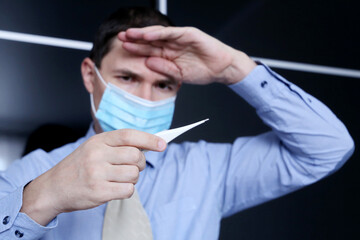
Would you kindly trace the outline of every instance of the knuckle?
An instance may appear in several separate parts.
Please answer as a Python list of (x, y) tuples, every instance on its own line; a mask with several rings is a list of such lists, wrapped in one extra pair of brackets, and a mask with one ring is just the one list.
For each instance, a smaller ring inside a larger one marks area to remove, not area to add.
[(129, 167), (128, 174), (130, 182), (135, 183), (136, 183), (139, 177), (139, 168), (137, 167), (131, 167), (130, 169)]
[[(194, 27), (187, 27), (185, 28), (185, 32), (191, 39), (195, 39), (198, 38), (199, 34), (201, 34), (201, 31), (198, 29)], [(191, 41), (190, 42), (190, 43), (194, 43), (194, 40), (193, 40)]]
[(121, 137), (124, 141), (128, 142), (128, 140), (132, 138), (133, 134), (133, 131), (130, 129), (122, 129), (118, 131), (120, 132), (119, 133)]
[(126, 183), (128, 184), (124, 184), (123, 189), (123, 194), (124, 198), (130, 198), (133, 194), (135, 190), (134, 185), (135, 184), (130, 183)]
[(97, 192), (99, 189), (99, 185), (98, 181), (93, 180), (89, 180), (88, 183), (88, 188), (89, 188), (91, 192)]
[(131, 163), (137, 164), (140, 161), (141, 157), (141, 151), (138, 149), (134, 147), (130, 147), (132, 148), (129, 148), (128, 152), (128, 156), (127, 156)]
[(144, 153), (138, 149), (136, 149), (137, 159), (137, 163), (141, 162), (143, 158), (144, 159), (145, 158)]
[[(102, 152), (95, 148), (92, 149), (88, 149), (90, 150), (86, 152), (85, 157), (85, 161), (89, 163), (94, 163), (98, 160), (102, 158)], [(93, 167), (92, 164), (90, 164), (89, 167)]]
[(92, 140), (90, 141), (89, 141), (86, 147), (86, 148), (82, 149), (85, 151), (83, 151), (84, 161), (88, 162), (95, 161), (99, 159), (101, 159), (102, 155), (103, 155), (101, 150), (100, 148), (100, 144), (99, 146), (98, 141)]
[(94, 146), (98, 144), (99, 142), (99, 140), (102, 135), (101, 136), (102, 132), (101, 134), (97, 134), (91, 137), (87, 140), (87, 145)]
[(194, 27), (185, 27), (186, 32), (191, 33), (189, 34), (196, 32), (198, 29)]
[(146, 161), (144, 156), (144, 159), (141, 160), (138, 167), (139, 167), (139, 171), (140, 171), (144, 170), (146, 166)]
[(138, 148), (138, 155), (139, 153), (138, 158), (141, 160), (145, 160), (145, 155), (143, 151), (140, 151)]
[(99, 164), (89, 163), (90, 164), (86, 164), (81, 168), (83, 169), (79, 169), (79, 174), (83, 175), (82, 178), (83, 179), (88, 182), (94, 181), (95, 182), (101, 181), (103, 179), (104, 175), (104, 168), (103, 166)]
[(142, 152), (140, 152), (139, 164), (137, 165), (141, 167), (141, 166), (145, 165), (146, 161), (146, 158), (144, 153)]
[(92, 179), (96, 176), (98, 171), (97, 171), (96, 167), (92, 164), (88, 164), (85, 166), (85, 170), (87, 175), (90, 179)]

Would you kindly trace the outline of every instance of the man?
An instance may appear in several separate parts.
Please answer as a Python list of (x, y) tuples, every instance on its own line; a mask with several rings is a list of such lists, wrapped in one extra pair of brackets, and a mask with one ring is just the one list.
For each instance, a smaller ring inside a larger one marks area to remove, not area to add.
[[(84, 85), (91, 96), (93, 124), (84, 138), (48, 153), (38, 150), (17, 161), (0, 175), (0, 239), (101, 239), (106, 203), (111, 200), (128, 198), (133, 194), (135, 185), (150, 221), (155, 239), (218, 239), (221, 218), (288, 193), (328, 175), (338, 169), (351, 155), (354, 147), (353, 142), (344, 126), (329, 109), (316, 99), (281, 77), (262, 64), (254, 62), (244, 53), (228, 46), (196, 29), (170, 27), (170, 21), (159, 13), (148, 9), (135, 8), (119, 10), (103, 23), (96, 37), (90, 57), (82, 62), (81, 69)], [(259, 116), (273, 131), (257, 136), (239, 138), (232, 144), (219, 144), (203, 142), (166, 145), (165, 141), (151, 134), (169, 128), (174, 108), (174, 98), (181, 84), (208, 84), (214, 82), (226, 84), (256, 109)], [(151, 151), (144, 154), (143, 149)]]

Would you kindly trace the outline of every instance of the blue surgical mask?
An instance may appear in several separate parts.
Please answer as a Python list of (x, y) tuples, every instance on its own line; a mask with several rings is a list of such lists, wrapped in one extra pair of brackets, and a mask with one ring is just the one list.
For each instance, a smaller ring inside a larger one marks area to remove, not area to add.
[(131, 94), (110, 83), (106, 83), (95, 66), (95, 71), (98, 77), (106, 87), (97, 111), (95, 109), (92, 93), (90, 94), (92, 110), (100, 125), (103, 131), (109, 131), (127, 128), (139, 130), (153, 134), (170, 128), (174, 112), (176, 96), (158, 101), (152, 101), (146, 100)]

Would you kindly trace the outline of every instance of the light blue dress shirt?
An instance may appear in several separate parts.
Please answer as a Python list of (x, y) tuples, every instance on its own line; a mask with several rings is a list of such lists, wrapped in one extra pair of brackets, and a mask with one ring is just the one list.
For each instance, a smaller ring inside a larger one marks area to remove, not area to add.
[[(170, 144), (165, 152), (161, 153), (150, 152), (146, 153), (147, 167), (141, 172), (139, 181), (136, 185), (142, 202), (151, 222), (155, 240), (209, 240), (218, 239), (221, 219), (240, 211), (278, 197), (312, 183), (338, 169), (352, 154), (354, 147), (353, 141), (345, 127), (329, 109), (315, 98), (279, 76), (263, 65), (259, 65), (242, 81), (229, 87), (253, 106), (264, 123), (271, 127), (272, 131), (253, 137), (240, 137), (231, 144), (210, 143), (203, 141), (178, 144)], [(22, 194), (24, 185), (52, 167), (64, 158), (95, 133), (91, 127), (86, 136), (73, 143), (68, 144), (49, 153), (39, 150), (34, 151), (22, 159), (16, 161), (5, 171), (0, 173), (0, 239), (25, 239), (68, 240), (77, 239), (100, 240), (105, 209), (105, 205), (92, 209), (60, 214), (45, 227), (39, 225), (23, 213), (19, 213), (22, 203)]]

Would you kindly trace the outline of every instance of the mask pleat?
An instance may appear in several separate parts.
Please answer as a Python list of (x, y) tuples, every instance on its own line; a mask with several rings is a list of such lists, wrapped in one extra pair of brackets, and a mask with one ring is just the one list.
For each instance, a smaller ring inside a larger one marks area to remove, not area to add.
[(112, 84), (108, 84), (100, 102), (98, 109), (95, 115), (104, 131), (108, 131), (127, 128), (134, 129), (154, 134), (164, 130), (169, 129), (173, 117), (175, 105), (175, 97), (170, 98), (159, 102), (151, 102), (147, 100), (141, 99), (128, 93)]

